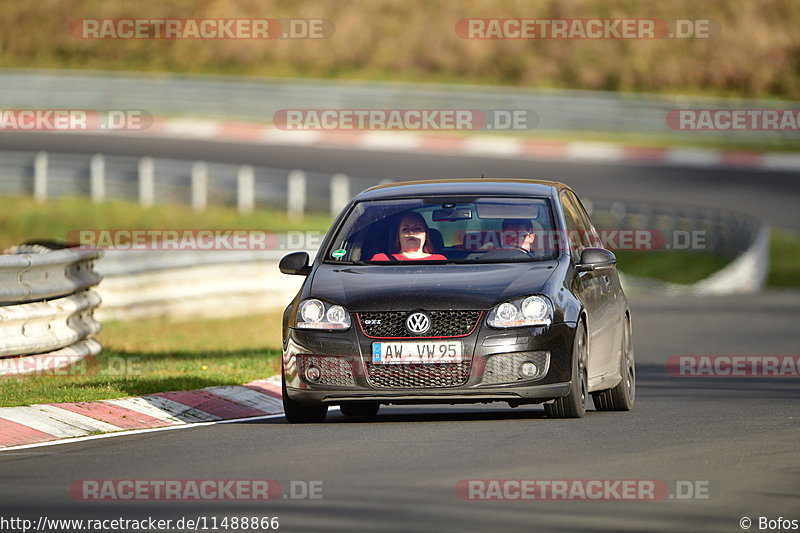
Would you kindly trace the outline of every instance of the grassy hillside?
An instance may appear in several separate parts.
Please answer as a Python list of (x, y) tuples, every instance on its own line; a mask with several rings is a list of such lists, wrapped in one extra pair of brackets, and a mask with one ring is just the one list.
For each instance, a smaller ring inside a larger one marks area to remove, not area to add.
[[(0, 67), (129, 70), (260, 76), (298, 76), (389, 80), (458, 82), (520, 86), (672, 93), (683, 93), (800, 99), (800, 40), (796, 39), (800, 18), (800, 3), (795, 0), (703, 0), (677, 0), (670, 2), (623, 0), (617, 2), (500, 0), (294, 0), (145, 0), (138, 2), (109, 2), (101, 0), (44, 0), (37, 2), (0, 2)], [(325, 40), (82, 40), (70, 36), (69, 22), (81, 18), (177, 18), (214, 17), (323, 18), (332, 21), (336, 29), (332, 38)], [(466, 17), (507, 18), (540, 18), (643, 17), (713, 19), (720, 29), (719, 35), (707, 40), (466, 40), (455, 35), (456, 21)]]

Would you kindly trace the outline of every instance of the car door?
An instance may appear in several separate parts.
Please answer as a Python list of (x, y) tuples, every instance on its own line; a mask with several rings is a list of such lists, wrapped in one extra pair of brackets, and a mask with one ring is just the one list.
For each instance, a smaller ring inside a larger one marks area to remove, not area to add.
[[(609, 324), (608, 339), (608, 354), (610, 354), (609, 367), (605, 369), (604, 374), (614, 373), (618, 371), (619, 356), (621, 351), (626, 304), (616, 266), (603, 271), (602, 280), (605, 286)], [(577, 205), (583, 225), (588, 228), (591, 247), (603, 247), (603, 244), (583, 205), (574, 193), (570, 192), (571, 197)]]
[[(590, 386), (613, 367), (612, 363), (614, 359), (611, 344), (613, 336), (613, 308), (609, 301), (609, 270), (576, 271), (573, 284), (573, 292), (582, 302), (587, 314), (587, 327), (589, 355), (587, 363), (587, 368)], [(570, 247), (571, 258), (574, 264), (579, 263), (581, 253), (585, 248), (592, 246), (591, 229), (583, 219), (577, 199), (568, 191), (564, 191), (561, 196)]]

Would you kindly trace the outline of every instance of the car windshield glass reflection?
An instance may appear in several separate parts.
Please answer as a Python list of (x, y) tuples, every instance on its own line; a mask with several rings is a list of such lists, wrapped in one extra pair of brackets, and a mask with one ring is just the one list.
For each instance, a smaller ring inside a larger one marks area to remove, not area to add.
[(326, 252), (325, 258), (327, 262), (354, 264), (366, 263), (387, 265), (410, 262), (480, 263), (542, 261), (556, 258), (559, 250), (550, 203), (547, 198), (437, 197), (429, 198), (381, 200), (360, 202), (352, 209)]

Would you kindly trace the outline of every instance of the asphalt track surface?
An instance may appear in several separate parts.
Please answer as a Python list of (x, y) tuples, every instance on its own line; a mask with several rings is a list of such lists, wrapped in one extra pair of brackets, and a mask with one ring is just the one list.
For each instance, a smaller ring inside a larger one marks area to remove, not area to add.
[[(799, 355), (797, 324), (800, 313), (800, 292), (770, 291), (752, 296), (694, 297), (635, 296), (631, 298), (638, 377), (637, 403), (631, 413), (589, 413), (581, 420), (550, 420), (539, 406), (510, 409), (504, 404), (471, 406), (384, 407), (374, 421), (351, 421), (332, 411), (326, 424), (290, 425), (280, 418), (141, 434), (0, 453), (0, 517), (101, 518), (279, 516), (281, 531), (741, 531), (740, 518), (749, 517), (757, 531), (759, 517), (800, 519), (800, 378), (677, 378), (666, 371), (665, 362), (672, 355)], [(91, 143), (93, 151), (158, 155), (157, 147), (172, 157), (202, 157), (207, 161), (225, 160), (393, 177), (474, 174), (557, 176), (574, 185), (583, 196), (603, 191), (622, 197), (707, 205), (728, 197), (732, 206), (762, 215), (775, 225), (797, 228), (797, 175), (733, 171), (528, 162), (483, 158), (342, 153), (334, 150), (272, 148), (158, 141), (150, 146), (124, 146), (130, 153)], [(268, 502), (82, 502), (69, 497), (69, 484), (80, 479), (268, 479), (324, 482), (322, 500), (279, 499)], [(455, 494), (456, 483), (471, 479), (631, 479), (692, 481), (709, 487), (708, 499), (642, 501), (465, 501)], [(778, 207), (794, 204), (786, 214)], [(65, 151), (87, 151), (75, 145)]]
[[(783, 355), (800, 353), (795, 321), (800, 312), (798, 293), (765, 293), (757, 296), (667, 299), (655, 296), (633, 298), (634, 338), (639, 377), (635, 409), (627, 413), (589, 413), (581, 420), (550, 420), (539, 406), (511, 409), (506, 406), (383, 407), (375, 421), (355, 423), (332, 411), (326, 424), (290, 425), (282, 419), (223, 424), (0, 453), (0, 516), (100, 518), (156, 516), (175, 519), (184, 516), (279, 516), (282, 531), (737, 531), (741, 517), (800, 518), (800, 418), (797, 411), (800, 380), (791, 378), (689, 378), (672, 376), (664, 369), (667, 357), (677, 354)], [(323, 500), (252, 502), (79, 502), (67, 495), (71, 481), (83, 479), (255, 479), (323, 481)], [(709, 482), (709, 499), (610, 502), (466, 501), (455, 496), (456, 482), (467, 479), (647, 479)]]
[(305, 146), (280, 146), (246, 143), (237, 143), (85, 134), (0, 132), (0, 150), (39, 150), (161, 157), (254, 165), (325, 172), (342, 172), (356, 176), (395, 179), (415, 179), (435, 177), (518, 177), (554, 179), (570, 184), (581, 197), (604, 198), (728, 208), (755, 214), (773, 226), (800, 230), (800, 216), (796, 213), (800, 200), (800, 173), (767, 171), (733, 167), (704, 168), (594, 162), (523, 160), (506, 157), (387, 152)]

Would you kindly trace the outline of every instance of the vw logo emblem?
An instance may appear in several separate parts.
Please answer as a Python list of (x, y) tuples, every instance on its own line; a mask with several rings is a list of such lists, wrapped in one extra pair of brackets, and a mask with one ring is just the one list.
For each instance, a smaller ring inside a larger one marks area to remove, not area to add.
[(406, 327), (409, 332), (415, 334), (424, 334), (430, 329), (431, 325), (430, 317), (425, 312), (415, 312), (410, 314), (406, 320)]

